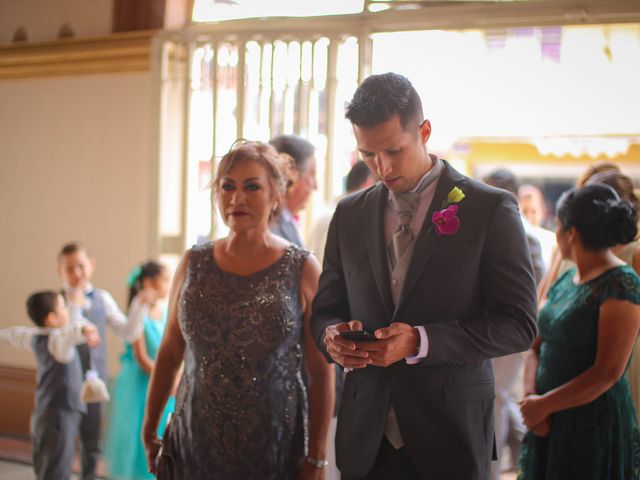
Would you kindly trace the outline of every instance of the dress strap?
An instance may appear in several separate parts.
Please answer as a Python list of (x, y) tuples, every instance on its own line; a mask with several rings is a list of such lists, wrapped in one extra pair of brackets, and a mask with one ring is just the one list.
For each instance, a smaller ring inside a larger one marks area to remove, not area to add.
[(287, 247), (283, 260), (280, 264), (280, 275), (288, 277), (290, 281), (290, 286), (297, 289), (299, 286), (305, 262), (311, 253), (310, 251), (294, 244)]

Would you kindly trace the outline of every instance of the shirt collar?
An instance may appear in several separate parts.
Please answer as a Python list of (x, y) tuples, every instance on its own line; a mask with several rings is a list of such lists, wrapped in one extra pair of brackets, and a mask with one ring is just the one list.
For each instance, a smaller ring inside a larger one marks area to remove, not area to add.
[[(436, 182), (438, 178), (441, 174), (444, 168), (443, 161), (438, 157), (429, 153), (430, 158), (433, 160), (433, 164), (431, 168), (426, 172), (409, 192), (415, 192), (421, 187), (419, 186), (429, 181), (433, 178), (432, 182)], [(389, 195), (388, 200), (391, 204), (393, 201), (393, 195)], [(428, 186), (421, 194), (421, 195), (428, 190)]]
[(296, 221), (295, 217), (293, 215), (289, 209), (285, 207), (283, 207), (280, 214), (282, 218), (285, 222), (291, 222), (295, 223)]
[[(92, 283), (90, 281), (85, 288), (83, 292), (86, 295), (93, 295), (95, 289)], [(66, 283), (63, 287), (64, 292), (69, 292), (73, 290), (74, 289), (67, 284)]]
[(433, 179), (433, 181), (438, 178), (441, 172), (442, 168), (442, 162), (439, 158), (434, 155), (429, 154), (433, 162), (433, 166), (426, 172), (416, 184), (414, 188), (409, 191), (411, 192), (415, 192), (419, 189), (421, 185), (430, 180)]

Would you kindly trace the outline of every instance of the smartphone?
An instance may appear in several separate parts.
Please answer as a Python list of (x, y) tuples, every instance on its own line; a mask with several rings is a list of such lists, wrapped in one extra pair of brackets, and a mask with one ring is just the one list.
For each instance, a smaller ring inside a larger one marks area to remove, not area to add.
[(356, 342), (368, 342), (377, 341), (377, 338), (372, 334), (368, 332), (364, 331), (345, 331), (340, 333), (340, 336), (348, 340)]

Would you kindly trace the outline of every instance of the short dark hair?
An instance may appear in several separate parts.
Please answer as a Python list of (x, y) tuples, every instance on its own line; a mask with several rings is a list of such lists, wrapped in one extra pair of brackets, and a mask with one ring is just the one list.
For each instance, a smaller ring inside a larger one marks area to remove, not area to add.
[(278, 153), (285, 153), (292, 157), (295, 163), (295, 167), (298, 172), (303, 172), (307, 168), (310, 158), (315, 154), (315, 147), (307, 140), (301, 137), (294, 135), (280, 135), (270, 140), (269, 143), (275, 148)]
[(517, 197), (520, 183), (514, 173), (509, 170), (501, 168), (493, 171), (485, 177), (484, 176), (483, 182), (488, 185), (508, 191)]
[(362, 127), (369, 128), (387, 121), (394, 115), (398, 115), (402, 128), (406, 131), (414, 121), (418, 126), (424, 119), (422, 103), (416, 90), (407, 78), (398, 74), (389, 72), (384, 74), (372, 75), (368, 77), (360, 84), (346, 110), (346, 118), (350, 120), (352, 124)]
[(346, 180), (346, 192), (352, 192), (361, 188), (362, 186), (372, 174), (369, 168), (364, 161), (359, 160), (355, 163), (347, 175)]
[(87, 250), (81, 243), (77, 242), (69, 242), (63, 246), (60, 250), (58, 254), (58, 260), (67, 255), (73, 254), (78, 252), (83, 251), (88, 254)]
[(634, 240), (638, 232), (636, 207), (632, 203), (621, 200), (613, 188), (604, 184), (593, 184), (578, 188), (574, 188), (564, 193), (560, 198), (557, 205), (557, 215), (561, 228), (565, 231), (572, 227), (575, 227), (585, 248), (592, 251), (599, 251), (620, 244), (626, 244)]
[(57, 299), (59, 294), (57, 292), (48, 290), (49, 291), (41, 291), (31, 294), (26, 301), (27, 312), (29, 317), (37, 326), (42, 327), (44, 326), (46, 317), (50, 313), (55, 311)]

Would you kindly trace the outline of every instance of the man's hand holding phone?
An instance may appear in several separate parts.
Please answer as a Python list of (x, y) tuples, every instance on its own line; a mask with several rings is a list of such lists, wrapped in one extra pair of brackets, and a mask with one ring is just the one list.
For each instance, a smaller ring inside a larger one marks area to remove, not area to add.
[(393, 323), (387, 327), (378, 329), (374, 333), (364, 332), (362, 322), (355, 320), (347, 323), (342, 323), (326, 328), (324, 341), (328, 352), (335, 362), (349, 369), (364, 368), (369, 365), (386, 367), (398, 361), (417, 355), (420, 347), (420, 334), (416, 328), (404, 323)]
[(355, 369), (364, 368), (371, 363), (368, 352), (358, 349), (357, 343), (372, 341), (377, 340), (370, 334), (363, 332), (363, 323), (357, 320), (353, 320), (349, 322), (337, 324), (326, 328), (324, 342), (328, 352), (335, 362), (346, 368)]

